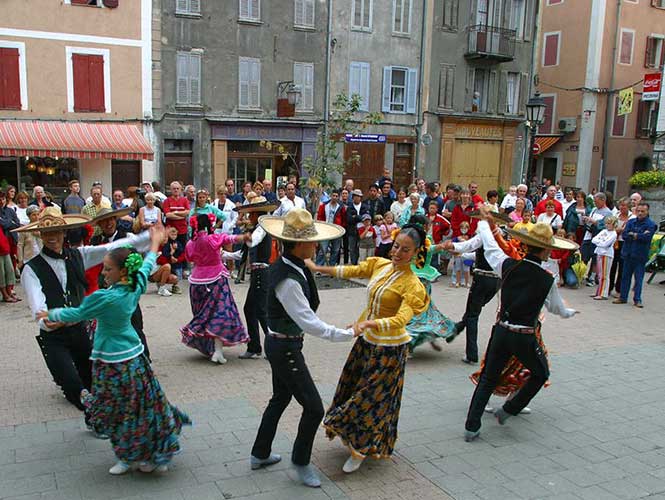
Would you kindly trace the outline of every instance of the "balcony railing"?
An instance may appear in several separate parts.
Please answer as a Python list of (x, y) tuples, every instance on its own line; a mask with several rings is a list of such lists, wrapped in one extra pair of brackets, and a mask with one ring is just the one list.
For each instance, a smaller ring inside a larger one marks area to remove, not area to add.
[(482, 25), (476, 25), (467, 27), (468, 37), (468, 47), (465, 56), (468, 59), (486, 59), (493, 60), (500, 62), (510, 61), (514, 59), (515, 47), (516, 31), (492, 26)]

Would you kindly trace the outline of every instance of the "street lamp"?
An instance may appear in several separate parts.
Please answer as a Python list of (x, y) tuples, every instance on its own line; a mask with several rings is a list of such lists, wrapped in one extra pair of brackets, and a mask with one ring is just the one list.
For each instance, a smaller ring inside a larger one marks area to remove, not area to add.
[[(530, 133), (530, 140), (527, 173), (532, 164), (534, 155), (533, 153), (538, 125), (543, 124), (546, 108), (547, 106), (544, 99), (540, 95), (540, 94), (538, 91), (530, 98), (526, 104), (526, 111), (527, 123)], [(524, 181), (524, 171), (521, 176)]]
[(299, 104), (302, 93), (301, 87), (292, 81), (279, 81), (278, 84), (278, 97), (286, 94), (288, 101), (289, 105), (295, 105)]

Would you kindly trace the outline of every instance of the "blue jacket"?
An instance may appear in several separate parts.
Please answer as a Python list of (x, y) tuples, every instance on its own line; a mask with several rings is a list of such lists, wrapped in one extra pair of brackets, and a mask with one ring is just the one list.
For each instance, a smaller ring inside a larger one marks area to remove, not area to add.
[(656, 223), (647, 217), (641, 220), (638, 218), (630, 219), (626, 224), (622, 233), (624, 241), (621, 254), (623, 259), (630, 258), (645, 262), (647, 261), (652, 238), (657, 228)]

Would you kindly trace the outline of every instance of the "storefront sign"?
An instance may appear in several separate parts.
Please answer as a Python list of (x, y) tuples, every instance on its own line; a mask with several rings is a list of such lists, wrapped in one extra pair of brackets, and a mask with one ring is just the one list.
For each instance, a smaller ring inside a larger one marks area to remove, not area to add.
[(576, 163), (564, 163), (562, 171), (562, 175), (567, 176), (576, 176)]
[(456, 126), (455, 136), (459, 138), (497, 139), (503, 139), (503, 130), (501, 126), (485, 125), (471, 125), (461, 124)]
[(345, 142), (360, 143), (386, 143), (386, 135), (380, 134), (360, 134), (356, 135), (350, 134), (345, 134)]
[(260, 125), (228, 124), (214, 124), (212, 127), (212, 140), (223, 140), (240, 141), (244, 140), (257, 141), (264, 140), (294, 142), (316, 142), (317, 128), (286, 126), (282, 127), (276, 126)]
[(662, 75), (659, 73), (653, 73), (644, 75), (642, 101), (655, 101), (659, 99), (660, 92), (662, 81)]

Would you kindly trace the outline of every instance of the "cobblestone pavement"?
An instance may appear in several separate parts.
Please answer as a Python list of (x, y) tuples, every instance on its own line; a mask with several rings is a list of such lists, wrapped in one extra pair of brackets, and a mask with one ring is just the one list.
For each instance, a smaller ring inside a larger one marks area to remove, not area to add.
[[(250, 472), (247, 459), (261, 413), (270, 395), (269, 365), (265, 360), (237, 360), (243, 348), (230, 349), (226, 366), (213, 365), (179, 343), (178, 327), (190, 319), (188, 295), (160, 298), (153, 288), (142, 302), (154, 367), (169, 399), (190, 413), (196, 425), (183, 431), (182, 454), (176, 457), (169, 472), (160, 476), (134, 473), (114, 478), (106, 472), (114, 460), (108, 442), (97, 440), (84, 430), (81, 415), (64, 401), (49, 377), (34, 338), (36, 327), (29, 320), (27, 306), (0, 304), (2, 348), (0, 352), (0, 498), (42, 499), (183, 498), (310, 499), (477, 499), (548, 498), (564, 499), (665, 498), (665, 380), (658, 375), (665, 359), (663, 286), (645, 286), (645, 309), (590, 300), (591, 288), (563, 292), (566, 299), (583, 313), (570, 321), (548, 316), (543, 330), (552, 366), (552, 385), (533, 399), (531, 415), (512, 418), (502, 428), (488, 415), (484, 420), (481, 438), (472, 444), (462, 441), (463, 423), (473, 388), (467, 377), (472, 370), (459, 361), (463, 354), (462, 338), (437, 353), (424, 345), (408, 363), (397, 450), (391, 461), (368, 461), (356, 474), (346, 475), (339, 470), (347, 455), (340, 441), (328, 442), (320, 431), (312, 459), (323, 475), (323, 488), (313, 491), (297, 484), (289, 464), (289, 453), (299, 417), (298, 405), (293, 403), (284, 415), (274, 449), (286, 458), (268, 470)], [(306, 342), (306, 358), (325, 401), (329, 402), (351, 344), (333, 344), (310, 337)], [(365, 289), (322, 290), (321, 316), (341, 326), (356, 318), (365, 302)], [(446, 281), (434, 285), (434, 301), (450, 318), (460, 318), (466, 299), (466, 290), (449, 288)], [(481, 319), (481, 347), (485, 347), (495, 303), (487, 307)], [(246, 285), (231, 286), (240, 305), (245, 301)]]

